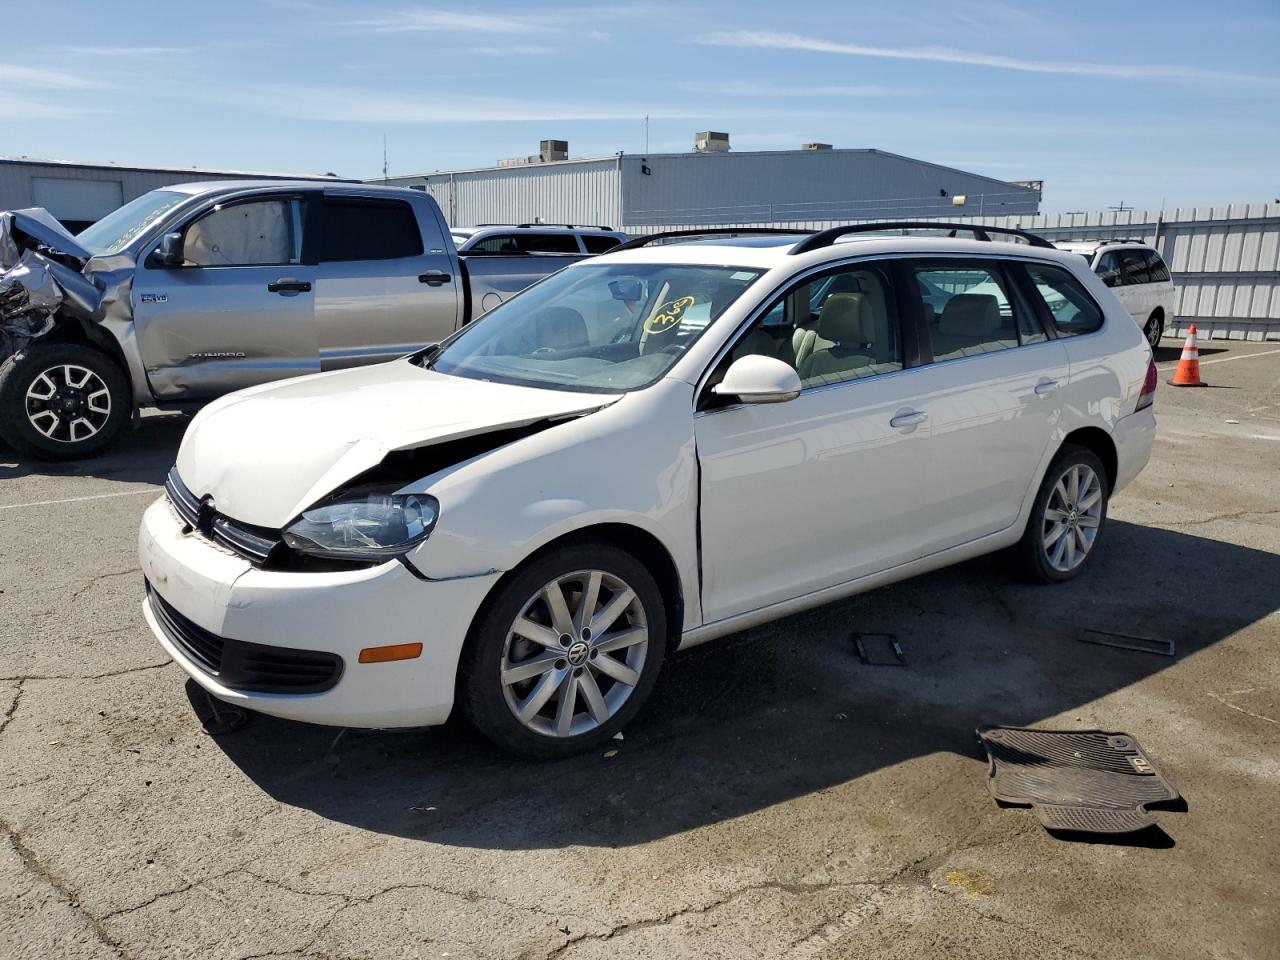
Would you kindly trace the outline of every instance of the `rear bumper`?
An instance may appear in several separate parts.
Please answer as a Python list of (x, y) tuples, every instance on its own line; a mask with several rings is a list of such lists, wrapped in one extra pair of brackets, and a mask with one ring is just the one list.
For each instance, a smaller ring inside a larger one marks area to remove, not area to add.
[(1122, 418), (1117, 422), (1112, 432), (1112, 437), (1117, 453), (1117, 475), (1112, 493), (1118, 492), (1136, 477), (1147, 464), (1151, 455), (1156, 426), (1156, 421), (1152, 406)]
[[(499, 574), (440, 581), (420, 581), (396, 561), (369, 569), (336, 573), (285, 573), (260, 570), (198, 535), (184, 533), (184, 524), (163, 497), (146, 511), (138, 539), (143, 576), (168, 607), (198, 629), (243, 646), (255, 645), (293, 651), (335, 655), (342, 663), (337, 681), (328, 689), (312, 693), (281, 693), (232, 688), (171, 636), (173, 624), (162, 625), (150, 601), (143, 600), (143, 614), (163, 649), (202, 687), (221, 700), (275, 716), (313, 723), (359, 727), (414, 727), (444, 723), (452, 709), (458, 661), (471, 621)], [(366, 664), (358, 663), (361, 648), (410, 642), (423, 642), (422, 656), (412, 660)]]

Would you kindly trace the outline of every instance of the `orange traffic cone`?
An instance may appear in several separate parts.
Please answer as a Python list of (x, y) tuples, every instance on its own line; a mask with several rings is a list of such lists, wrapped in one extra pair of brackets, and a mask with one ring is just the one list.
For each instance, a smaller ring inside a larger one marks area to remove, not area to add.
[(1173, 379), (1168, 382), (1172, 385), (1181, 386), (1203, 387), (1208, 385), (1200, 380), (1197, 338), (1197, 327), (1192, 323)]

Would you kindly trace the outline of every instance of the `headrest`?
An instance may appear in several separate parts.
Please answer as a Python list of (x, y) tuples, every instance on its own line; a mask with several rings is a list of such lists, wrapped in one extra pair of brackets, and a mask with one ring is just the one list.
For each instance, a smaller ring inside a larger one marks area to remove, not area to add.
[(1002, 324), (997, 296), (989, 294), (979, 294), (963, 293), (952, 296), (945, 305), (939, 323), (939, 332), (944, 334), (974, 336), (987, 335), (1001, 330)]
[(866, 343), (873, 340), (871, 308), (866, 294), (849, 292), (833, 294), (827, 297), (820, 312), (815, 332), (820, 338), (838, 343)]
[(563, 307), (548, 307), (537, 313), (536, 324), (538, 345), (563, 349), (585, 346), (589, 343), (586, 323), (581, 313), (574, 309)]

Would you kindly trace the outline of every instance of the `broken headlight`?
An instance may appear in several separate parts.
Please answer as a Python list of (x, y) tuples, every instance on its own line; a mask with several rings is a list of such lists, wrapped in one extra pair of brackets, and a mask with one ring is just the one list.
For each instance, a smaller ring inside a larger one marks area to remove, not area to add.
[(347, 490), (303, 512), (299, 518), (283, 531), (283, 540), (294, 550), (307, 555), (334, 559), (381, 562), (402, 555), (426, 539), (434, 526), (439, 513), (438, 501), (427, 494), (389, 494), (384, 488)]

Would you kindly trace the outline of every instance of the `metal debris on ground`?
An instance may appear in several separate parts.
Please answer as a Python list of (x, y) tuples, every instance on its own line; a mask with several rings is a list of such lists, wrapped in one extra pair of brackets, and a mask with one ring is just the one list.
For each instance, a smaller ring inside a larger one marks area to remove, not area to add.
[(248, 722), (249, 716), (248, 712), (230, 704), (222, 702), (205, 692), (205, 698), (211, 714), (199, 718), (201, 722), (203, 731), (210, 736), (218, 736), (232, 732), (243, 726)]
[(1171, 657), (1175, 656), (1175, 642), (1171, 639), (1164, 639), (1118, 633), (1090, 628), (1084, 628), (1078, 639), (1083, 642), (1112, 647), (1119, 649), (1148, 653)]
[(852, 637), (858, 657), (866, 665), (906, 666), (905, 654), (895, 635), (884, 633), (867, 633), (853, 632)]
[(989, 758), (988, 787), (994, 799), (1003, 804), (1032, 807), (1044, 827), (1051, 831), (1121, 834), (1134, 832), (1156, 825), (1146, 807), (1178, 801), (1180, 794), (1167, 783), (1135, 740), (1125, 733), (1096, 730), (1058, 731), (987, 725), (976, 730)]

